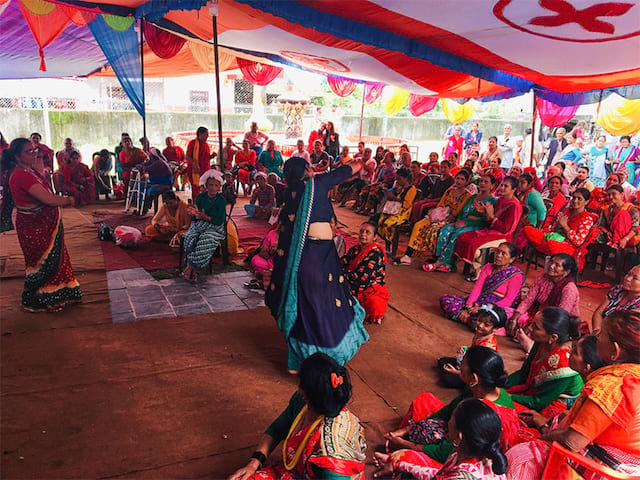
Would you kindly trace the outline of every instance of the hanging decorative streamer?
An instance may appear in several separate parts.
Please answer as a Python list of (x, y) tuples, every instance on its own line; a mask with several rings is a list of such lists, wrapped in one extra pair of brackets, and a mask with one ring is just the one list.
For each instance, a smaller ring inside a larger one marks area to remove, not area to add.
[(342, 97), (346, 97), (350, 95), (355, 91), (358, 82), (348, 79), (339, 77), (327, 76), (327, 81), (331, 89), (337, 96)]
[(365, 85), (364, 93), (365, 91), (365, 99), (366, 103), (371, 104), (375, 102), (381, 95), (386, 85), (382, 83), (369, 83), (368, 81)]
[(73, 23), (78, 26), (85, 26), (89, 23), (94, 20), (97, 14), (93, 12), (79, 10), (73, 7), (60, 5), (57, 7), (62, 9)]
[(143, 28), (144, 38), (154, 54), (161, 58), (166, 59), (173, 57), (179, 53), (186, 41), (186, 40), (170, 32), (163, 30), (148, 22), (143, 22)]
[(111, 28), (116, 31), (121, 33), (127, 31), (135, 22), (135, 18), (132, 16), (125, 17), (105, 14), (100, 14), (106, 24)]
[(476, 110), (471, 101), (465, 103), (461, 105), (451, 100), (445, 99), (441, 100), (444, 116), (453, 124), (459, 124), (469, 119)]
[(244, 78), (253, 84), (263, 86), (268, 84), (272, 81), (282, 72), (283, 68), (256, 62), (242, 58), (237, 58), (237, 62), (240, 69), (243, 74)]
[(139, 114), (144, 118), (145, 114), (145, 108), (143, 100), (143, 82), (141, 71), (139, 36), (131, 24), (129, 29), (125, 31), (114, 30), (106, 21), (103, 15), (98, 15), (88, 26), (132, 104)]
[(40, 58), (40, 71), (46, 71), (46, 65), (44, 57), (44, 48), (51, 44), (64, 30), (70, 22), (68, 17), (65, 12), (54, 4), (40, 0), (20, 0), (19, 4), (23, 15), (38, 46), (38, 51)]
[(613, 135), (633, 135), (640, 130), (640, 100), (631, 100), (625, 99), (616, 95), (612, 95), (602, 102), (600, 112), (597, 118), (597, 123), (609, 133)]
[[(191, 41), (187, 43), (187, 44), (193, 58), (203, 71), (209, 73), (214, 72), (215, 68), (213, 54), (213, 46)], [(224, 52), (220, 49), (219, 54), (219, 66), (221, 72), (230, 68), (236, 59), (235, 56)]]
[(10, 0), (0, 0), (0, 16), (8, 6)]
[(579, 106), (579, 105), (564, 107), (560, 107), (553, 103), (538, 97), (537, 96), (536, 101), (537, 109), (542, 123), (548, 127), (555, 127), (564, 126), (568, 121), (572, 119)]
[(438, 101), (438, 96), (424, 95), (410, 94), (409, 99), (409, 109), (413, 116), (419, 116), (424, 114), (432, 110), (436, 105)]
[(405, 90), (400, 88), (394, 87), (393, 93), (386, 103), (384, 108), (387, 115), (393, 115), (399, 112), (406, 104), (409, 97), (409, 92)]

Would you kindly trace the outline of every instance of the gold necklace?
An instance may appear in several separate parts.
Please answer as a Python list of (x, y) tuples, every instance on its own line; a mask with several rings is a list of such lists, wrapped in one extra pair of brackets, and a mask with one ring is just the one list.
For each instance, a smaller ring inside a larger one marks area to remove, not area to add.
[(282, 452), (282, 457), (284, 466), (287, 471), (291, 471), (295, 468), (312, 433), (323, 419), (323, 416), (319, 416), (310, 426), (299, 446), (295, 452), (291, 462), (287, 462), (287, 443), (292, 434), (308, 410), (308, 406), (306, 404), (301, 410), (294, 420), (286, 437), (283, 443)]

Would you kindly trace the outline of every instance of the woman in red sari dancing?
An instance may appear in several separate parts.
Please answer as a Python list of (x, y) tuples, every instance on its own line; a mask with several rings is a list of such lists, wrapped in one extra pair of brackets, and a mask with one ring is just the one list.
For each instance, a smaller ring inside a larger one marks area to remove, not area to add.
[(459, 404), (454, 411), (450, 420), (448, 438), (455, 448), (443, 464), (422, 453), (411, 450), (399, 450), (391, 454), (376, 453), (374, 460), (378, 469), (373, 478), (379, 478), (393, 473), (395, 478), (411, 478), (421, 480), (473, 480), (477, 479), (494, 480), (504, 480), (507, 469), (507, 461), (500, 443), (503, 426), (501, 418), (486, 403), (476, 399), (467, 399)]
[[(358, 480), (364, 479), (365, 455), (366, 444), (362, 427), (358, 418), (345, 407), (350, 399), (352, 389), (347, 369), (324, 353), (315, 353), (303, 361), (300, 370), (299, 388), (292, 396), (287, 407), (273, 423), (267, 428), (247, 465), (234, 472), (227, 480), (284, 480), (307, 479)], [(282, 442), (282, 460), (265, 467), (268, 455)]]
[(365, 322), (380, 324), (382, 321), (388, 307), (389, 294), (385, 282), (385, 275), (386, 255), (383, 247), (375, 243), (376, 225), (366, 222), (360, 226), (359, 237), (360, 244), (351, 248), (342, 259), (346, 278), (352, 293), (366, 311)]
[(11, 193), (17, 207), (16, 228), (19, 242), (24, 255), (26, 271), (25, 285), (22, 297), (22, 304), (24, 309), (31, 312), (50, 311), (59, 311), (67, 304), (81, 301), (81, 292), (79, 284), (74, 276), (69, 256), (64, 243), (64, 234), (59, 206), (73, 206), (74, 198), (56, 196), (33, 168), (37, 153), (28, 139), (18, 138), (11, 143), (10, 148), (3, 152), (2, 161), (2, 169), (14, 169), (9, 181)]

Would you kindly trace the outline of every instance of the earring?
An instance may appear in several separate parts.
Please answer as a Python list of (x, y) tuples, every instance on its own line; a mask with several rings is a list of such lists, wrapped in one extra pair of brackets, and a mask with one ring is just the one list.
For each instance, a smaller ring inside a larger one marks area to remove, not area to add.
[(457, 448), (458, 447), (460, 442), (456, 441), (452, 441), (452, 445)]
[(469, 387), (472, 388), (478, 385), (478, 384), (477, 380), (476, 382), (472, 384), (470, 382)]

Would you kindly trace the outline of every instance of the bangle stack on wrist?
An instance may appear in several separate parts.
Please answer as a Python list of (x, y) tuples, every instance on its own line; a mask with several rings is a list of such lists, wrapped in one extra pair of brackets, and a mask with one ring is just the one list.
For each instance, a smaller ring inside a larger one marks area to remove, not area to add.
[(257, 459), (260, 464), (260, 468), (262, 468), (266, 462), (267, 458), (265, 454), (259, 451), (255, 451), (251, 456), (250, 458), (253, 459)]

